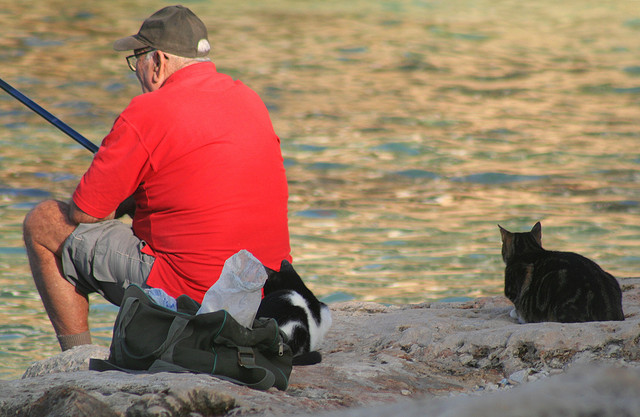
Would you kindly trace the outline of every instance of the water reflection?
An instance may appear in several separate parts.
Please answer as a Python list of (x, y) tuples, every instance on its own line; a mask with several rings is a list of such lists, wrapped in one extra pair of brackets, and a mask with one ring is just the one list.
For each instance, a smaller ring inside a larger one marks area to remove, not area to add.
[[(295, 2), (290, 0), (222, 2), (186, 2), (208, 23), (217, 67), (250, 85), (265, 99), (282, 142), (290, 189), (290, 220), (294, 260), (312, 288), (329, 301), (356, 299), (395, 303), (500, 294), (502, 273), (497, 222), (512, 230), (525, 230), (541, 219), (546, 247), (585, 253), (618, 277), (637, 275), (640, 240), (639, 153), (638, 149), (640, 13), (632, 2), (477, 0), (437, 2), (407, 1)], [(154, 0), (81, 3), (74, 0), (26, 1), (6, 5), (0, 13), (2, 77), (96, 143), (106, 134), (116, 115), (140, 89), (127, 67), (122, 56), (110, 50), (111, 41), (138, 29), (140, 21), (160, 6)], [(10, 97), (0, 95), (0, 378), (18, 377), (30, 361), (58, 352), (55, 338), (32, 283), (22, 247), (21, 222), (26, 212), (44, 197), (67, 198), (91, 159), (90, 154)], [(96, 342), (108, 346), (115, 309), (97, 298), (92, 299), (91, 326)]]

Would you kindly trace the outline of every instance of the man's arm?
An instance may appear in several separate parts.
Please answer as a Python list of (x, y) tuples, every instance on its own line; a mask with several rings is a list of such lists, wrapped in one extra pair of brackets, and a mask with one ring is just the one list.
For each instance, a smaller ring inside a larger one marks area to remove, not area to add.
[(103, 218), (98, 218), (91, 216), (80, 209), (71, 198), (69, 205), (69, 219), (76, 224), (85, 223), (94, 223), (121, 217), (126, 214), (128, 214), (133, 217), (135, 210), (135, 201), (131, 195), (130, 197), (123, 201), (115, 211)]
[(72, 222), (76, 224), (85, 223), (94, 223), (106, 220), (114, 219), (114, 212), (104, 218), (98, 218), (91, 216), (80, 209), (75, 203), (72, 198), (69, 203), (69, 218)]

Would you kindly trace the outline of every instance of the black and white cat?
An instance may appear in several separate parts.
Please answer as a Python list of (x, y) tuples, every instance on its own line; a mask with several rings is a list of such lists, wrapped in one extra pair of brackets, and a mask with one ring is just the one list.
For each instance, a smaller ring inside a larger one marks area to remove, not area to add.
[(332, 322), (330, 310), (326, 304), (319, 301), (311, 291), (306, 287), (301, 278), (288, 261), (282, 260), (280, 272), (271, 272), (264, 286), (264, 297), (259, 307), (256, 317), (265, 317), (274, 318), (288, 339), (287, 343), (293, 352), (293, 365), (308, 365), (319, 363), (323, 357), (316, 350), (323, 339)]

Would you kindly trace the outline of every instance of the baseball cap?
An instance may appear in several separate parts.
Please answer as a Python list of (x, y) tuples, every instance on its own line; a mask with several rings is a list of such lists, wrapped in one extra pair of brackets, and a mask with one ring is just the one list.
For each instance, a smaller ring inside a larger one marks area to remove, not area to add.
[(144, 21), (138, 33), (115, 41), (113, 46), (116, 51), (124, 51), (150, 47), (175, 55), (188, 58), (203, 57), (209, 53), (210, 47), (208, 40), (207, 30), (203, 22), (189, 9), (180, 5), (175, 5), (160, 9)]

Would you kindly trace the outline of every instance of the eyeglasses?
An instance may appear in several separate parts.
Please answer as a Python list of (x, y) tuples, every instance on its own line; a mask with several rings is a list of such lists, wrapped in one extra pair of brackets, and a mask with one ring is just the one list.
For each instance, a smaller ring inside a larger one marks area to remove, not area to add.
[(150, 47), (146, 47), (134, 51), (134, 54), (127, 56), (126, 59), (128, 65), (130, 69), (134, 72), (136, 71), (137, 62), (140, 57), (150, 52), (152, 52), (156, 50), (155, 48)]

